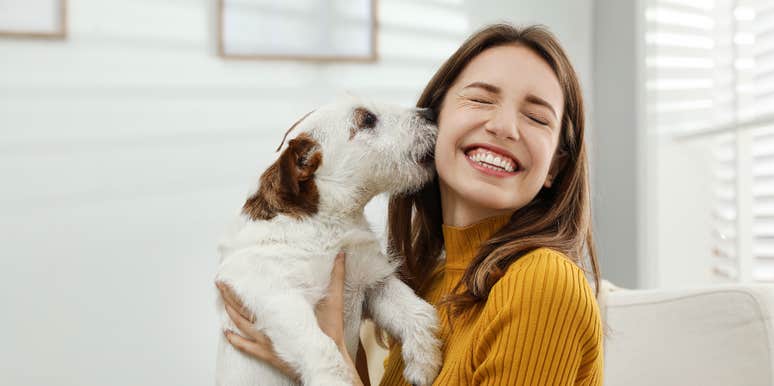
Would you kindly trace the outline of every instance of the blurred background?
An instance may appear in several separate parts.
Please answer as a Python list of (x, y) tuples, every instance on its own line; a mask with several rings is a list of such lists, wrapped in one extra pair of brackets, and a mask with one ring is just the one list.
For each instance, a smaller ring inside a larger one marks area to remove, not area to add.
[[(0, 27), (12, 25), (21, 5), (55, 9), (41, 24), (57, 26), (53, 33), (0, 32), (0, 337), (0, 385), (212, 385), (218, 328), (215, 316), (213, 279), (218, 260), (215, 248), (219, 235), (271, 160), (285, 130), (301, 115), (345, 92), (410, 107), (437, 68), (471, 32), (490, 22), (544, 23), (560, 38), (582, 81), (588, 117), (595, 233), (603, 278), (627, 288), (686, 288), (720, 283), (774, 282), (774, 2), (746, 0), (381, 0), (365, 5), (377, 7), (376, 57), (350, 61), (278, 60), (227, 57), (222, 43), (223, 2), (212, 0), (0, 0)], [(277, 23), (318, 20), (321, 10), (335, 9), (334, 1), (240, 1), (227, 3)], [(379, 231), (385, 218), (385, 199), (378, 198), (368, 206), (369, 217)]]

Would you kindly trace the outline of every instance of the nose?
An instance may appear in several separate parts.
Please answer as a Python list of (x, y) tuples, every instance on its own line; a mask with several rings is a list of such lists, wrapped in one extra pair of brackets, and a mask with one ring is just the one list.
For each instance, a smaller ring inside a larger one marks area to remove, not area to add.
[(418, 108), (417, 111), (417, 115), (421, 118), (426, 120), (431, 123), (435, 123), (436, 121), (436, 115), (434, 111), (430, 108)]
[(486, 131), (495, 136), (502, 138), (514, 140), (520, 140), (520, 134), (518, 126), (518, 112), (514, 111), (505, 111), (508, 109), (499, 109), (493, 113), (493, 116), (487, 121), (484, 127)]

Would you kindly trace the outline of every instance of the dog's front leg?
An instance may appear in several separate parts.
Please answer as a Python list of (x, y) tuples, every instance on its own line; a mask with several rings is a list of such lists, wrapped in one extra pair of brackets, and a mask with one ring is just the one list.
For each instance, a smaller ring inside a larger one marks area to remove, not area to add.
[(271, 339), (274, 349), (278, 356), (297, 370), (304, 385), (311, 386), (352, 386), (352, 374), (341, 353), (331, 338), (320, 329), (312, 307), (302, 296), (284, 295), (276, 295), (262, 299), (256, 309), (256, 315), (260, 315), (264, 327), (263, 332)]
[(417, 385), (431, 385), (438, 373), (442, 360), (440, 348), (440, 342), (436, 336), (438, 329), (438, 323), (435, 309), (429, 304), (420, 298), (404, 283), (392, 273), (386, 280), (368, 291), (366, 301), (366, 305), (371, 316), (375, 323), (386, 330), (390, 335), (399, 339), (402, 345), (402, 355), (405, 363), (404, 376), (410, 383)]

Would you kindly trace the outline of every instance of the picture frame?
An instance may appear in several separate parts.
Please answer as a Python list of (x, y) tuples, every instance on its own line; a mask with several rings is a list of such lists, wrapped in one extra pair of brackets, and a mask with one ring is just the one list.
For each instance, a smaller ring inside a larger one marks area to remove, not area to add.
[(0, 0), (0, 37), (54, 39), (65, 39), (67, 35), (67, 0)]
[(290, 2), (279, 0), (217, 0), (217, 51), (220, 58), (243, 60), (281, 60), (327, 62), (375, 62), (378, 58), (378, 25), (377, 0), (301, 0)]

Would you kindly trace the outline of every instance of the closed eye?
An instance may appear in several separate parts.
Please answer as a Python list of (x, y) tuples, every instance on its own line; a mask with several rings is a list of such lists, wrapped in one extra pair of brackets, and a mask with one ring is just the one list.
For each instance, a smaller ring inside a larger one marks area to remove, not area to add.
[(470, 98), (470, 101), (477, 103), (484, 104), (491, 104), (493, 103), (487, 100), (475, 98)]
[(541, 119), (537, 117), (531, 115), (527, 115), (530, 120), (541, 125), (548, 126), (548, 122)]

